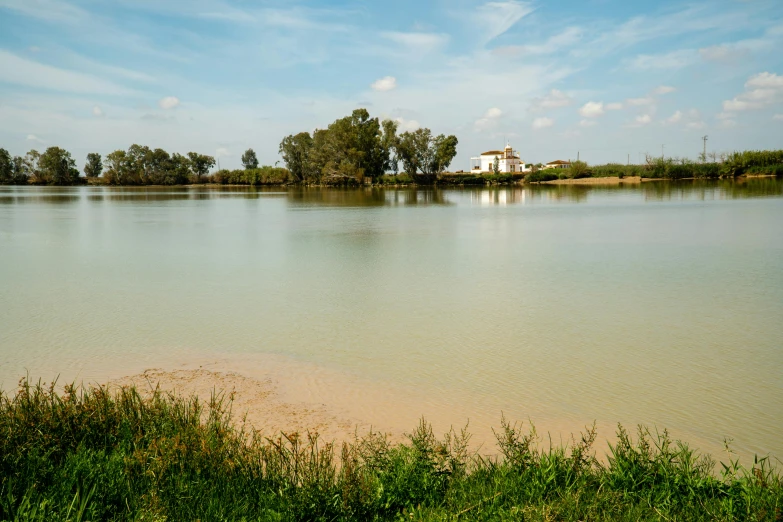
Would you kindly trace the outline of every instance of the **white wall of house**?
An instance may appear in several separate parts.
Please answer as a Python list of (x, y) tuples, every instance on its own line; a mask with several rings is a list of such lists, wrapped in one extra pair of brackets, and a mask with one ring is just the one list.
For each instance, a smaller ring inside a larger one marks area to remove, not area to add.
[(500, 173), (512, 173), (525, 172), (529, 170), (524, 162), (520, 160), (519, 156), (508, 146), (505, 151), (493, 151), (489, 154), (483, 154), (477, 157), (471, 158), (471, 172), (493, 172), (494, 168), (495, 158), (498, 157), (498, 165)]

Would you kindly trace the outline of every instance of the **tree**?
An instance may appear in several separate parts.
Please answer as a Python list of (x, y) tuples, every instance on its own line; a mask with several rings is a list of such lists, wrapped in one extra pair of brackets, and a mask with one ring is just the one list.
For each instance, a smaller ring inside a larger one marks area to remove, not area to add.
[(259, 164), (256, 154), (252, 148), (249, 148), (243, 155), (241, 159), (243, 165), (246, 170), (257, 169)]
[(12, 178), (11, 182), (18, 184), (25, 184), (29, 182), (30, 172), (27, 161), (24, 157), (16, 156), (13, 159), (13, 171)]
[(38, 161), (38, 167), (40, 171), (39, 179), (46, 183), (51, 183), (57, 185), (68, 185), (78, 181), (79, 175), (75, 162), (68, 151), (58, 147), (49, 147), (40, 157)]
[(438, 175), (445, 171), (450, 165), (457, 152), (458, 139), (453, 135), (445, 136), (441, 134), (435, 138), (433, 142), (434, 152), (434, 162), (431, 170)]
[(95, 178), (99, 177), (102, 173), (103, 167), (101, 155), (97, 153), (89, 153), (87, 156), (87, 160), (84, 168), (84, 172), (87, 178)]
[(116, 150), (106, 156), (107, 163), (108, 167), (104, 175), (104, 177), (108, 183), (120, 185), (126, 184), (130, 173), (130, 168), (127, 153), (123, 150)]
[(14, 170), (13, 160), (8, 151), (4, 148), (0, 148), (0, 183), (8, 183), (12, 182)]
[(454, 135), (448, 136), (440, 135), (433, 138), (430, 129), (423, 128), (412, 132), (404, 132), (396, 141), (396, 153), (403, 166), (404, 170), (411, 176), (415, 176), (419, 173), (428, 178), (433, 179), (444, 171), (448, 167), (455, 156), (458, 140)]
[(386, 119), (381, 123), (383, 131), (382, 140), (383, 153), (386, 160), (384, 167), (384, 171), (391, 171), (397, 174), (398, 170), (398, 158), (396, 152), (398, 123), (395, 121)]
[(209, 169), (215, 166), (215, 161), (214, 157), (203, 155), (193, 152), (189, 152), (187, 155), (190, 161), (190, 166), (193, 173), (200, 182), (201, 177), (209, 172)]
[[(311, 154), (313, 147), (313, 137), (307, 132), (303, 132), (298, 134), (285, 137), (282, 141), (279, 147), (279, 151), (287, 167), (294, 179), (301, 182), (313, 177), (320, 178), (320, 172), (316, 172), (311, 161)], [(320, 138), (324, 139), (325, 135), (321, 133)], [(315, 131), (318, 138), (318, 133), (324, 131)]]
[(495, 155), (493, 165), (493, 172), (496, 176), (500, 174), (499, 161), (499, 157)]

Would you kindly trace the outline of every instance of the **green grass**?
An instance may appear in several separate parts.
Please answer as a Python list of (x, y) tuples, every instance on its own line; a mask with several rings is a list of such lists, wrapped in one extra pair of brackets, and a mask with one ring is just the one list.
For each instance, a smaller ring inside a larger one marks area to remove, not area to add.
[(589, 430), (567, 447), (540, 448), (535, 431), (526, 432), (503, 420), (497, 433), (499, 458), (480, 457), (469, 452), (469, 433), (453, 431), (438, 439), (424, 421), (410, 434), (407, 444), (393, 445), (380, 435), (370, 434), (338, 447), (319, 441), (315, 435), (282, 434), (271, 440), (233, 426), (229, 400), (214, 396), (206, 405), (193, 398), (179, 398), (157, 391), (145, 397), (132, 388), (112, 393), (103, 388), (77, 389), (68, 386), (63, 393), (22, 381), (17, 394), (0, 396), (0, 520), (38, 521), (157, 520), (620, 520), (782, 520), (783, 492), (781, 477), (764, 458), (746, 470), (735, 461), (715, 468), (712, 461), (662, 433), (653, 433), (641, 427), (633, 439), (622, 427), (603, 464), (594, 458), (595, 429)]

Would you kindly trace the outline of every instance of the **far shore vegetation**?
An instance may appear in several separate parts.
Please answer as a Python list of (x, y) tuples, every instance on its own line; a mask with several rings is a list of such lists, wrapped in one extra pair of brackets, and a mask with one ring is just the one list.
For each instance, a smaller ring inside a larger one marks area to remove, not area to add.
[(666, 434), (639, 427), (633, 435), (619, 425), (616, 443), (609, 445), (604, 459), (595, 458), (596, 429), (588, 427), (565, 446), (554, 445), (531, 428), (500, 419), (495, 457), (488, 448), (472, 451), (469, 432), (453, 430), (439, 438), (423, 419), (404, 443), (392, 444), (384, 435), (369, 433), (338, 446), (311, 433), (262, 434), (232, 417), (230, 396), (214, 395), (206, 402), (153, 390), (64, 387), (63, 391), (22, 380), (15, 394), (0, 394), (0, 521), (79, 521), (272, 520), (280, 521), (401, 520), (527, 520), (780, 521), (783, 517), (783, 481), (776, 464), (766, 457), (757, 458), (746, 468), (729, 452), (720, 464)]
[(350, 115), (333, 122), (323, 129), (286, 136), (278, 147), (285, 166), (260, 166), (255, 151), (249, 148), (242, 156), (243, 170), (214, 169), (217, 162), (214, 157), (193, 152), (184, 155), (133, 143), (127, 150), (117, 150), (103, 157), (97, 153), (88, 153), (81, 173), (70, 152), (59, 147), (49, 147), (42, 153), (32, 150), (23, 156), (12, 156), (6, 149), (0, 148), (0, 184), (21, 185), (109, 185), (128, 186), (209, 184), (263, 186), (301, 185), (320, 186), (396, 185), (503, 185), (519, 183), (538, 183), (566, 179), (600, 178), (687, 179), (714, 179), (756, 175), (783, 176), (783, 150), (734, 152), (730, 154), (702, 154), (698, 161), (677, 158), (647, 157), (642, 165), (620, 164), (590, 165), (581, 161), (572, 162), (567, 169), (545, 169), (542, 164), (531, 165), (530, 171), (522, 173), (482, 172), (448, 172), (449, 168), (457, 153), (457, 136), (434, 135), (427, 127), (398, 134), (398, 122), (371, 117), (367, 109), (357, 109)]

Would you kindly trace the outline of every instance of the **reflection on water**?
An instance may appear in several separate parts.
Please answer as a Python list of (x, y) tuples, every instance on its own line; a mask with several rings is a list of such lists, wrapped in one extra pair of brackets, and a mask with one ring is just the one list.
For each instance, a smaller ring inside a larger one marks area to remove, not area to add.
[(240, 361), (248, 354), (278, 354), (411, 391), (422, 403), (414, 418), (428, 410), (475, 412), (470, 426), (495, 425), (502, 410), (512, 419), (549, 419), (578, 430), (588, 422), (642, 424), (671, 428), (706, 449), (719, 452), (724, 435), (735, 439), (739, 452), (783, 455), (783, 364), (781, 308), (783, 301), (783, 180), (750, 179), (737, 181), (655, 182), (612, 186), (556, 185), (443, 189), (190, 187), (0, 187), (0, 388), (13, 387), (20, 375), (79, 375), (102, 381), (107, 367), (122, 372), (122, 360), (156, 368), (162, 353), (171, 360), (225, 353)]
[(592, 200), (600, 201), (615, 196), (638, 198), (645, 201), (688, 200), (696, 201), (783, 196), (783, 180), (772, 178), (751, 178), (735, 180), (650, 181), (639, 184), (589, 185), (570, 184), (556, 185), (549, 184), (507, 187), (429, 188), (401, 188), (387, 189), (374, 187), (342, 188), (210, 186), (198, 187), (32, 187), (0, 186), (0, 204), (30, 203), (37, 204), (71, 204), (83, 201), (96, 202), (139, 202), (194, 201), (233, 198), (256, 200), (262, 198), (283, 198), (293, 207), (368, 207), (450, 205), (458, 202), (481, 206), (507, 206), (525, 204), (558, 203), (588, 203)]

